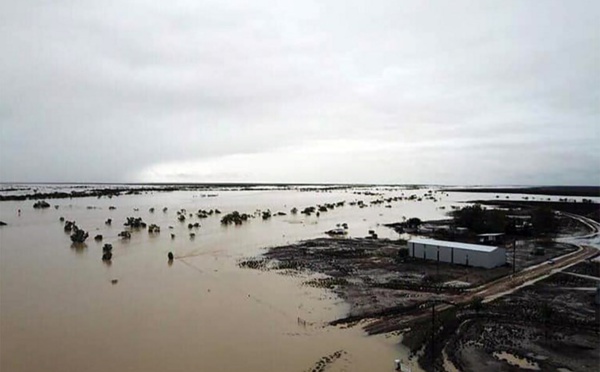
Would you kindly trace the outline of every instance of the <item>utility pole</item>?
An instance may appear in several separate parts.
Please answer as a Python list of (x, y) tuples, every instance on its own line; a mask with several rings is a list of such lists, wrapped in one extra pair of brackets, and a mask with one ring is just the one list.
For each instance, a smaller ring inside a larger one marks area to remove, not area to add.
[(436, 270), (436, 275), (439, 276), (439, 270), (440, 254), (439, 248), (438, 246), (437, 253)]
[(516, 258), (516, 240), (517, 239), (513, 240), (513, 276), (516, 272), (516, 264), (515, 266)]
[(436, 309), (436, 305), (438, 301), (444, 304), (456, 307), (458, 305), (450, 301), (446, 301), (438, 298), (433, 298), (435, 299), (430, 300), (432, 305), (431, 322), (431, 361), (432, 371), (436, 371), (435, 362), (435, 353), (436, 327), (435, 323)]
[(432, 307), (432, 331), (431, 352), (431, 358), (432, 370), (435, 371), (435, 308), (436, 302), (437, 301), (433, 300)]

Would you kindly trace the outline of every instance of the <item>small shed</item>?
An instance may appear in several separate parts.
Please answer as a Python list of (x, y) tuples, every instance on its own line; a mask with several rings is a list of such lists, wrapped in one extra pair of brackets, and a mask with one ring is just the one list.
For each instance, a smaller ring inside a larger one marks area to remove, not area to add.
[(498, 244), (503, 242), (505, 233), (485, 233), (483, 234), (478, 234), (477, 237), (479, 243), (486, 244)]

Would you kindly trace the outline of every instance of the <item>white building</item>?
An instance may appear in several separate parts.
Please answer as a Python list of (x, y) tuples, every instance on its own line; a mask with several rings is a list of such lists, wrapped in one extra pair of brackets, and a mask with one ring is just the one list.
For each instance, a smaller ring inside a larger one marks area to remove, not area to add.
[(479, 245), (448, 241), (416, 238), (408, 241), (409, 256), (413, 257), (450, 263), (471, 266), (489, 268), (500, 266), (506, 263), (506, 249), (499, 247)]

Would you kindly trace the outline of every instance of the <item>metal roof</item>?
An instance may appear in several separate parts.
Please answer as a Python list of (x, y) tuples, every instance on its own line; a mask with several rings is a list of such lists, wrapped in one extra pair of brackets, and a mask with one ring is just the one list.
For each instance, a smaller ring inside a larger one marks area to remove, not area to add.
[(448, 247), (457, 249), (461, 249), (473, 251), (490, 252), (494, 251), (499, 247), (492, 246), (480, 245), (449, 241), (444, 241), (432, 239), (415, 238), (409, 240), (408, 243), (426, 244), (427, 245), (442, 247)]

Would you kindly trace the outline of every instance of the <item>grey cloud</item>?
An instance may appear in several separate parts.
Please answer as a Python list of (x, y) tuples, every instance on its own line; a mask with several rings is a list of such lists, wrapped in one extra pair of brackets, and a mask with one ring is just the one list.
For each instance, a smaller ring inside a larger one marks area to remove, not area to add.
[[(511, 1), (478, 2), (363, 1), (283, 2), (175, 1), (171, 2), (129, 1), (26, 1), (0, 4), (0, 117), (0, 181), (147, 181), (135, 175), (158, 164), (184, 164), (235, 156), (267, 155), (288, 149), (300, 149), (315, 141), (357, 140), (396, 144), (396, 148), (423, 146), (427, 154), (396, 150), (391, 156), (403, 156), (402, 161), (389, 161), (387, 152), (336, 158), (325, 172), (326, 161), (298, 158), (301, 173), (268, 174), (272, 181), (324, 181), (471, 183), (600, 183), (600, 159), (597, 153), (600, 85), (598, 41), (600, 8), (595, 1), (546, 1), (542, 3)], [(261, 166), (241, 172), (217, 169), (210, 175), (191, 169), (157, 175), (163, 181), (209, 177), (215, 181), (245, 181), (235, 177), (267, 175)]]

